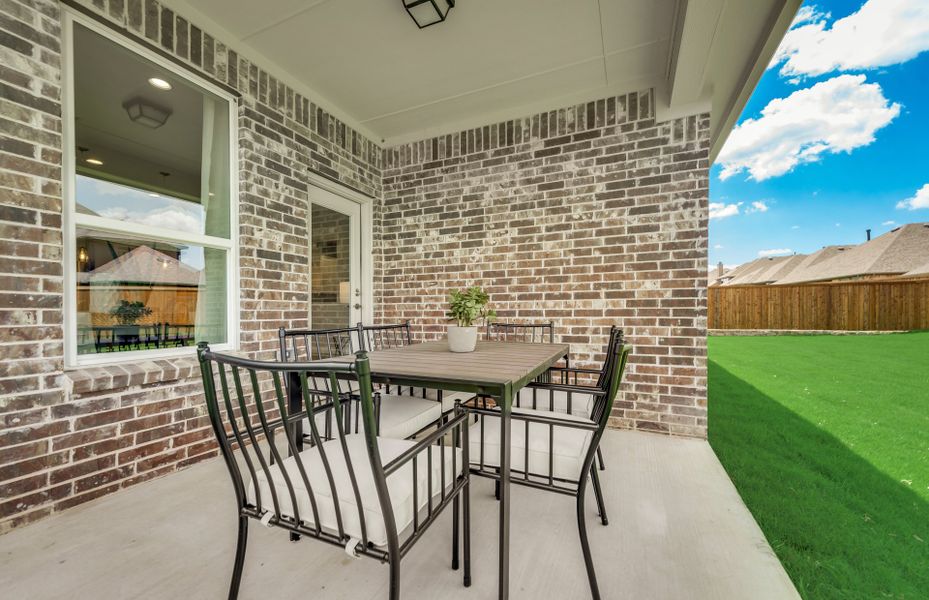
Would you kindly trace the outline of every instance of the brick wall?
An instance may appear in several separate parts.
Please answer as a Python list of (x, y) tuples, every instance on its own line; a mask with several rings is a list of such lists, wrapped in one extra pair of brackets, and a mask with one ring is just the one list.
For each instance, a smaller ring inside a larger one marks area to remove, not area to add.
[(610, 324), (620, 324), (634, 349), (623, 393), (611, 422), (615, 426), (701, 437), (706, 435), (706, 300), (709, 115), (693, 116), (656, 125), (651, 94), (643, 91), (386, 149), (384, 162), (383, 203), (376, 217), (375, 250), (383, 255), (376, 268), (376, 316), (385, 322), (412, 319), (419, 337), (441, 337), (448, 291), (477, 283), (487, 289), (501, 320), (554, 322), (559, 339), (571, 343), (574, 364), (598, 365)]
[[(81, 370), (64, 371), (62, 314), (61, 81), (60, 3), (50, 0), (10, 0), (0, 4), (0, 161), (0, 493), (0, 532), (216, 454), (206, 421), (198, 368), (191, 359), (147, 361)], [(307, 212), (308, 170), (315, 170), (371, 195), (380, 197), (382, 149), (196, 26), (153, 0), (86, 1), (87, 8), (182, 59), (209, 79), (229, 84), (243, 95), (239, 107), (240, 349), (269, 358), (277, 343), (278, 326), (307, 326), (309, 291)]]

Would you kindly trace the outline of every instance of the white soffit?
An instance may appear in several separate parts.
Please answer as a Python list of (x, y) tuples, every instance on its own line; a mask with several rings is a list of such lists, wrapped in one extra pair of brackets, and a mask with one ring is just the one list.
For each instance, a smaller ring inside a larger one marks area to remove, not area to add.
[[(729, 97), (739, 95), (762, 47), (758, 36), (781, 38), (770, 23), (772, 13), (780, 14), (786, 5), (800, 5), (797, 0), (458, 0), (445, 22), (419, 31), (403, 8), (401, 0), (196, 0), (165, 0), (167, 4), (288, 83), (355, 128), (388, 146), (620, 93), (655, 87), (661, 113), (675, 117), (674, 110), (708, 110), (709, 104), (742, 108)], [(714, 109), (714, 126), (728, 121)]]

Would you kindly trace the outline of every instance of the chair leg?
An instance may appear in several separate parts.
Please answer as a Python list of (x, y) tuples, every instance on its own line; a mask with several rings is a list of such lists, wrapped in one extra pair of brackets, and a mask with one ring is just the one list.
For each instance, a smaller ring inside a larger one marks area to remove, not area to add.
[(599, 465), (599, 469), (602, 471), (606, 469), (605, 464), (602, 453), (601, 449), (598, 445), (597, 450), (597, 457)]
[(458, 570), (459, 566), (459, 497), (456, 495), (452, 503), (452, 555), (451, 566), (453, 570)]
[(389, 560), (389, 569), (390, 573), (389, 588), (389, 600), (399, 600), (400, 596), (400, 561), (399, 556), (394, 559)]
[(236, 553), (234, 561), (234, 568), (228, 596), (229, 600), (236, 600), (238, 596), (244, 564), (244, 560), (246, 551), (248, 528), (248, 517), (240, 516), (239, 521), (238, 535)]
[(470, 480), (462, 489), (461, 494), (463, 494), (462, 500), (463, 536), (463, 554), (464, 568), (463, 583), (465, 587), (471, 587), (471, 543), (470, 534), (471, 530), (470, 517)]
[(578, 489), (576, 512), (580, 540), (593, 600), (600, 600), (600, 595), (595, 571), (589, 546), (586, 525), (584, 505), (585, 503), (585, 484)]
[(608, 518), (606, 512), (604, 499), (599, 479), (599, 474), (596, 466), (592, 465), (590, 471), (595, 495), (602, 524), (605, 526), (609, 524)]

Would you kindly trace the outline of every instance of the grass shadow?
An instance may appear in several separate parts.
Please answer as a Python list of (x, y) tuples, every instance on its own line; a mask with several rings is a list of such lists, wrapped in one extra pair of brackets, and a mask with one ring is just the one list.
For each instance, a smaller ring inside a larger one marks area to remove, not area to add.
[(902, 483), (893, 479), (853, 452), (837, 438), (796, 414), (710, 359), (709, 364), (709, 441), (803, 598), (813, 599), (929, 598), (929, 503)]

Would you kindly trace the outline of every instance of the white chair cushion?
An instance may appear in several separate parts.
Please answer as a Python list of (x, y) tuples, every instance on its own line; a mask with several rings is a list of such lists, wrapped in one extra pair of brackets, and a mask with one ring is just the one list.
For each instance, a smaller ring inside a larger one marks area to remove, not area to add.
[[(552, 440), (553, 476), (576, 481), (579, 477), (593, 433), (589, 430), (555, 426)], [(481, 415), (469, 430), (471, 464), (481, 464), (481, 430), (483, 426), (483, 466), (499, 467), (500, 449), (500, 417)], [(530, 422), (528, 432), (529, 474), (549, 477), (549, 425)], [(511, 419), (511, 470), (524, 472), (527, 443), (526, 434), (526, 422)], [(512, 414), (525, 414), (555, 418), (562, 420), (589, 423), (594, 423), (586, 418), (549, 411), (515, 408)]]
[(432, 400), (403, 395), (387, 394), (381, 394), (379, 429), (379, 436), (390, 438), (403, 439), (407, 438), (440, 419), (442, 412), (440, 404)]
[[(527, 387), (520, 390), (514, 405), (523, 408), (561, 413), (568, 413), (568, 407), (569, 393), (562, 390), (557, 390)], [(579, 417), (590, 418), (596, 398), (591, 394), (575, 392), (570, 392), (571, 414)]]
[[(475, 397), (475, 393), (442, 390), (441, 412), (445, 413), (454, 409), (456, 401), (465, 403)], [(438, 400), (439, 390), (427, 388), (416, 388), (402, 387), (399, 391), (399, 395), (404, 395), (428, 399), (434, 401)], [(392, 388), (395, 392), (398, 388)]]
[[(361, 433), (344, 437), (357, 483), (369, 542), (377, 546), (386, 546), (387, 539), (383, 516), (377, 496), (364, 437)], [(350, 536), (361, 540), (361, 521), (345, 458), (339, 439), (324, 442), (323, 446), (333, 477), (344, 532)], [(339, 532), (332, 492), (318, 447), (310, 447), (299, 455), (314, 495), (321, 527), (332, 533)], [(413, 467), (411, 461), (386, 479), (398, 532), (406, 530), (413, 523)], [(302, 522), (311, 528), (316, 525), (311, 501), (296, 463), (296, 457), (288, 457), (282, 462), (295, 492), (297, 508)], [(293, 517), (294, 513), (288, 488), (279, 465), (269, 466), (281, 513)], [(378, 447), (382, 462), (386, 464), (415, 445), (413, 441), (378, 438)], [(427, 507), (429, 473), (428, 462), (424, 452), (417, 460), (418, 511)], [(461, 450), (446, 447), (444, 451), (445, 463), (445, 489), (450, 490), (454, 483), (452, 457), (455, 453), (455, 468), (460, 475), (462, 468)], [(429, 450), (432, 454), (433, 497), (441, 495), (442, 452), (438, 446), (430, 446)], [(265, 472), (256, 465), (256, 476), (263, 510), (274, 511), (270, 488)], [(256, 504), (254, 480), (249, 483), (247, 494), (249, 502)]]
[[(381, 394), (379, 436), (388, 438), (403, 439), (408, 438), (441, 418), (442, 412), (440, 405), (433, 400), (409, 396), (388, 394)], [(319, 413), (315, 416), (315, 420), (319, 434), (324, 437), (335, 437), (337, 433), (334, 409)], [(310, 433), (308, 420), (304, 419), (303, 433)], [(358, 404), (354, 403), (352, 407), (352, 411), (362, 410)], [(354, 426), (356, 416), (353, 412), (352, 422)], [(328, 431), (326, 428), (327, 420), (330, 424)], [(359, 421), (358, 431), (361, 432), (361, 425)]]

